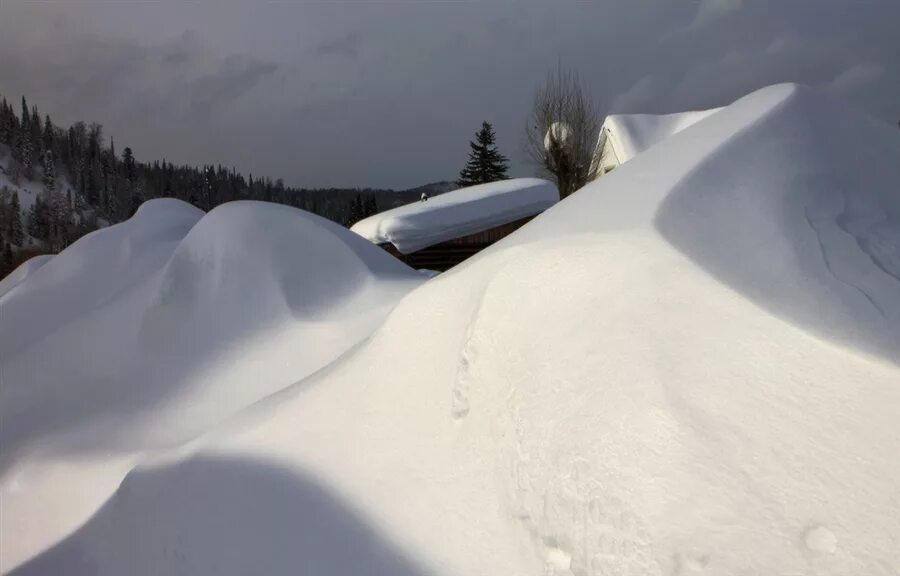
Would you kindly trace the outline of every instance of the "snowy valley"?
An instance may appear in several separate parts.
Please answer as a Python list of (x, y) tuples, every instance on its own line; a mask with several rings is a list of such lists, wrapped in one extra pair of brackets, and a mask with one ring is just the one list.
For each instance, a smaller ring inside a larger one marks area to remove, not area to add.
[(540, 180), (512, 181), (496, 195), (528, 190), (548, 210), (495, 245), (432, 279), (408, 267), (372, 242), (395, 241), (418, 247), (409, 230), (428, 228), (444, 239), (447, 224), (416, 206), (362, 222), (355, 232), (297, 208), (252, 201), (229, 202), (206, 212), (174, 198), (149, 200), (128, 220), (86, 235), (57, 255), (27, 262), (0, 283), (0, 572), (13, 576), (315, 574), (429, 576), (530, 574), (548, 576), (788, 574), (897, 576), (900, 565), (900, 131), (820, 91), (788, 84), (768, 87), (684, 124), (619, 118), (612, 125), (646, 137), (621, 165), (561, 201), (547, 201)]

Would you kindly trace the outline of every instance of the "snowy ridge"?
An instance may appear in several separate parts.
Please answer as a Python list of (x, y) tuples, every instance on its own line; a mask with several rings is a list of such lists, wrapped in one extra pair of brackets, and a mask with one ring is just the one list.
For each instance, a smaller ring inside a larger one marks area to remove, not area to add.
[[(894, 575), (900, 563), (897, 483), (900, 476), (900, 380), (897, 255), (899, 164), (900, 134), (818, 93), (793, 86), (776, 86), (751, 95), (654, 146), (460, 267), (405, 293), (370, 336), (321, 370), (266, 398), (196, 441), (133, 466), (111, 458), (71, 451), (20, 458), (2, 478), (4, 569), (13, 574), (289, 574), (293, 573), (402, 575), (539, 574), (547, 576), (718, 574)], [(209, 260), (191, 247), (188, 261), (173, 272), (191, 279)], [(224, 375), (205, 381), (211, 397), (226, 398), (235, 389)], [(90, 486), (91, 510), (64, 497), (72, 486)], [(832, 156), (847, 142), (859, 147), (841, 163)], [(213, 263), (210, 272), (231, 279), (230, 266)], [(268, 359), (285, 361), (297, 350), (289, 345)], [(244, 375), (240, 381), (257, 383), (275, 375)], [(222, 262), (240, 246), (223, 246)]]
[(558, 191), (552, 183), (537, 178), (519, 178), (474, 186), (445, 193), (424, 202), (416, 202), (374, 215), (355, 224), (352, 231), (376, 244), (391, 243), (402, 253), (407, 254), (446, 241), (482, 231), (537, 214), (559, 201)]
[(0, 279), (0, 298), (4, 295), (50, 260), (53, 255), (47, 254), (32, 257), (24, 262), (4, 278)]

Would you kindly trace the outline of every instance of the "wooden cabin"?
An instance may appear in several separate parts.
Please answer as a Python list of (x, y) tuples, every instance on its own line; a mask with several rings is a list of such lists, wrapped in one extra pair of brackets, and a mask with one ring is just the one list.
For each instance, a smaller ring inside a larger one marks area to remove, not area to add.
[(413, 268), (445, 271), (516, 231), (539, 214), (559, 201), (559, 194), (555, 185), (549, 181), (533, 178), (521, 178), (483, 184), (445, 193), (433, 198), (427, 198), (371, 216), (353, 225), (352, 231), (378, 245)]
[(424, 269), (442, 272), (447, 270), (471, 257), (510, 234), (532, 220), (534, 216), (524, 218), (479, 232), (433, 245), (408, 254), (402, 254), (392, 243), (382, 243), (378, 245), (411, 267), (418, 269)]

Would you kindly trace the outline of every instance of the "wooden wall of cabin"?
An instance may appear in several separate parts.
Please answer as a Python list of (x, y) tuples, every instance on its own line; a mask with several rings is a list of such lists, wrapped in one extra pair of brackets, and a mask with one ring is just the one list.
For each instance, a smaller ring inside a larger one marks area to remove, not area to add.
[(440, 271), (445, 271), (474, 255), (512, 233), (535, 217), (531, 216), (480, 232), (451, 240), (408, 254), (402, 254), (391, 244), (381, 244), (382, 248), (412, 267), (418, 269), (422, 268)]

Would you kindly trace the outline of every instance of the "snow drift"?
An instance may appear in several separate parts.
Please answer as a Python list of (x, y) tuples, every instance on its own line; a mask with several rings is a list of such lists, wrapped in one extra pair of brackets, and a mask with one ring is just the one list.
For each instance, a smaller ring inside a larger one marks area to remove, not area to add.
[(84, 313), (101, 305), (162, 266), (182, 238), (203, 215), (202, 211), (184, 202), (173, 199), (156, 199), (145, 203), (130, 220), (117, 225), (95, 231), (81, 238), (34, 273), (28, 280), (26, 289), (14, 289), (0, 297), (0, 348), (5, 358), (19, 351), (22, 347), (43, 337)]
[(355, 224), (351, 230), (377, 244), (392, 243), (402, 254), (408, 254), (436, 244), (482, 231), (538, 214), (559, 201), (558, 191), (551, 182), (534, 178), (520, 178), (479, 185), (448, 192), (424, 202), (416, 202), (374, 215)]
[[(15, 319), (39, 315), (42, 308), (71, 321), (19, 351), (4, 343), (2, 362), (3, 386), (0, 390), (0, 418), (3, 424), (3, 448), (0, 467), (8, 468), (17, 462), (14, 486), (35, 498), (46, 499), (34, 474), (20, 472), (35, 458), (95, 460), (99, 455), (124, 456), (181, 443), (248, 405), (320, 369), (367, 336), (379, 324), (396, 300), (425, 279), (372, 244), (334, 224), (296, 209), (260, 203), (240, 202), (223, 205), (203, 217), (176, 243), (159, 229), (153, 247), (143, 243), (143, 250), (158, 257), (166, 250), (168, 259), (158, 263), (134, 251), (128, 272), (112, 279), (122, 287), (119, 294), (99, 307), (49, 290), (63, 290), (61, 267), (49, 267), (76, 260), (98, 280), (110, 280), (89, 267), (115, 264), (106, 255), (123, 244), (119, 232), (111, 228), (95, 234), (86, 245), (73, 245), (21, 284), (0, 304), (6, 327)], [(3, 493), (4, 565), (12, 559), (8, 538), (26, 537), (20, 522), (6, 513), (11, 497)], [(127, 231), (142, 226), (148, 211), (160, 207), (150, 204), (122, 226)], [(75, 521), (58, 512), (45, 525)], [(70, 286), (88, 286), (89, 278), (70, 280)], [(108, 480), (101, 469), (95, 483), (101, 485)], [(52, 511), (57, 504), (49, 500), (43, 505)]]
[[(84, 525), (11, 572), (17, 574), (291, 573), (633, 575), (694, 574), (896, 574), (900, 561), (900, 502), (896, 488), (900, 475), (900, 281), (897, 277), (900, 171), (900, 140), (897, 132), (804, 87), (778, 86), (755, 93), (653, 147), (468, 262), (408, 293), (369, 339), (322, 370), (252, 408), (183, 449), (143, 461)], [(10, 473), (4, 479), (4, 524), (40, 535), (47, 515), (38, 496), (66, 493), (72, 478), (90, 477), (86, 463), (64, 480), (45, 473), (57, 460), (31, 463), (38, 488), (11, 490)], [(4, 548), (23, 556), (17, 535), (3, 529)], [(831, 154), (849, 141), (860, 149), (837, 164)]]
[[(115, 230), (93, 236), (92, 242), (63, 252), (2, 301), (4, 323), (46, 309), (62, 318), (76, 317), (22, 352), (6, 345), (3, 357), (4, 384), (0, 409), (4, 423), (4, 463), (21, 447), (54, 432), (68, 448), (78, 445), (90, 450), (172, 443), (226, 415), (320, 368), (349, 348), (376, 327), (394, 300), (425, 279), (394, 258), (336, 225), (301, 211), (274, 205), (238, 202), (221, 206), (202, 218), (173, 249), (164, 265), (151, 274), (151, 263), (136, 254), (128, 270), (143, 282), (119, 282), (128, 289), (99, 308), (42, 289), (86, 285), (90, 278), (52, 277), (67, 262), (111, 265), (106, 256), (110, 242), (122, 244)], [(147, 205), (124, 228), (142, 227), (147, 212), (159, 206)], [(156, 236), (155, 252), (162, 251), (171, 236)], [(171, 396), (179, 401), (163, 410), (157, 407)], [(81, 273), (101, 274), (83, 265)]]

